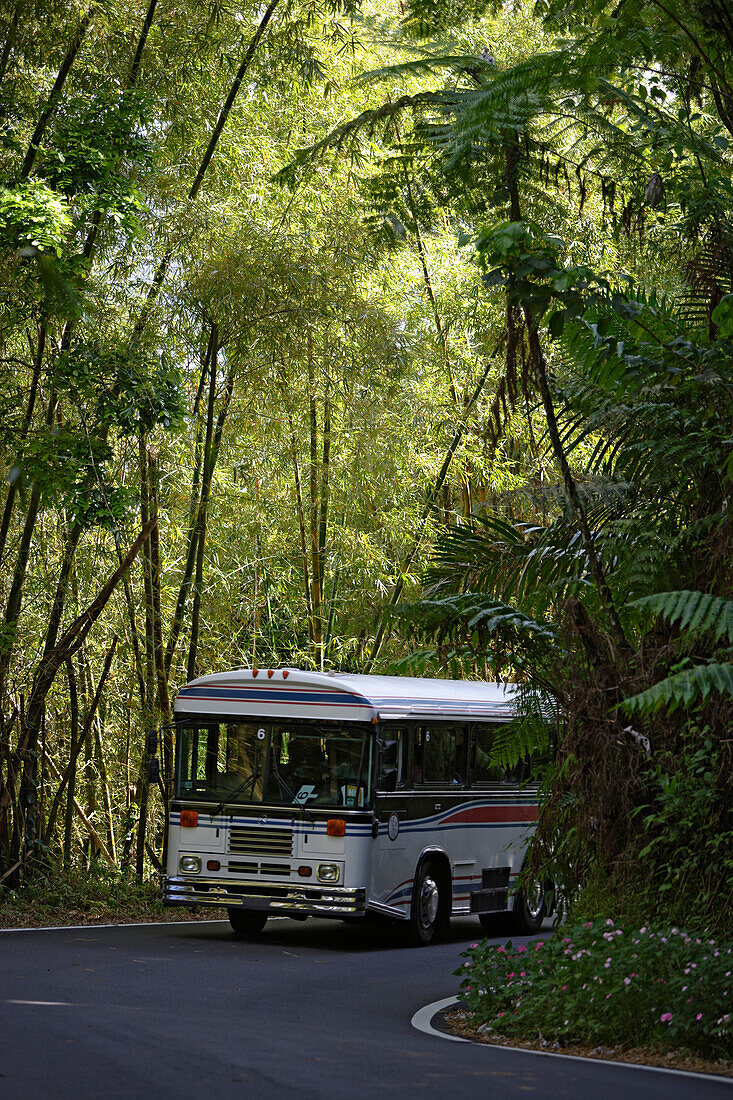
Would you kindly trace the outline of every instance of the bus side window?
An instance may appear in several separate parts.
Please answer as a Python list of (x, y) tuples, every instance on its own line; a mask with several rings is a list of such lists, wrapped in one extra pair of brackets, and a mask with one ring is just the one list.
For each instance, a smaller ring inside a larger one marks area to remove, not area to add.
[(473, 727), (469, 750), (469, 760), (468, 779), (470, 784), (479, 784), (499, 783), (506, 779), (503, 767), (491, 762), (491, 754), (495, 733), (495, 726), (481, 724)]
[(433, 784), (462, 785), (464, 781), (464, 752), (465, 728), (436, 724), (429, 726), (415, 726), (413, 741), (413, 758), (412, 779), (415, 784)]

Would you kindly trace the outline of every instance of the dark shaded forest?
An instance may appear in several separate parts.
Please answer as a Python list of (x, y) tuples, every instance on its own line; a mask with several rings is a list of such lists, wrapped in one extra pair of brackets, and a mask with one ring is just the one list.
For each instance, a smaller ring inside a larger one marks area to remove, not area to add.
[(509, 4), (414, 1), (387, 8), (328, 0), (271, 0), (270, 6), (159, 0), (126, 6), (21, 0), (4, 6), (0, 28), (0, 443), (5, 476), (0, 503), (0, 889), (98, 866), (140, 881), (159, 869), (171, 744), (165, 732), (162, 776), (151, 768), (146, 730), (169, 727), (175, 690), (194, 676), (241, 665), (514, 679), (523, 685), (522, 723), (493, 750), (507, 764), (545, 744), (549, 723), (556, 745), (533, 851), (534, 871), (565, 885), (567, 904), (593, 916), (609, 909), (732, 932), (733, 828), (730, 821), (733, 612), (730, 499), (733, 380), (733, 16), (726, 0), (572, 0)]

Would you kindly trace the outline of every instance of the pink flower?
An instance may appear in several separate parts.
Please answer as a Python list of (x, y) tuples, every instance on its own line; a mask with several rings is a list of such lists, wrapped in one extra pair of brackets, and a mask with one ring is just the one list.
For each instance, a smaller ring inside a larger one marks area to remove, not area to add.
[(561, 988), (562, 991), (566, 991), (567, 989), (567, 985), (563, 985)]
[(470, 949), (474, 949), (478, 947), (478, 944), (476, 943), (471, 943), (469, 946)]
[(673, 1018), (673, 1013), (668, 1012), (661, 1014), (660, 1019), (661, 1023), (670, 1023)]
[(527, 947), (524, 945), (518, 945), (516, 949), (518, 954), (519, 954), (523, 953), (527, 951)]
[(698, 1013), (696, 1017), (696, 1020), (699, 1021), (702, 1019), (702, 1013)]
[(631, 978), (627, 977), (625, 977), (624, 980), (624, 984), (628, 986), (629, 985), (631, 984)]

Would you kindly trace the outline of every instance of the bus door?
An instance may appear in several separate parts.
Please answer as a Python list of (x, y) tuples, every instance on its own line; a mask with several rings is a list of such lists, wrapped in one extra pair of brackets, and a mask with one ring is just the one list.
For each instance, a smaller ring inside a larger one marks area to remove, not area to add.
[[(408, 753), (407, 727), (401, 725), (382, 726), (378, 743), (378, 769), (375, 799), (375, 815), (379, 831), (373, 843), (370, 889), (370, 899), (389, 905), (400, 911), (409, 910), (409, 896), (403, 894), (404, 883), (411, 877), (411, 858), (407, 855), (405, 826), (409, 817), (409, 793), (407, 789)], [(408, 903), (405, 909), (405, 895)]]

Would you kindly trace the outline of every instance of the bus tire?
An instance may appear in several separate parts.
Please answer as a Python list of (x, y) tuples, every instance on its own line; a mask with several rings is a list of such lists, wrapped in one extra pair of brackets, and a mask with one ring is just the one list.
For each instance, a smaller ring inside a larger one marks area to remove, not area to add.
[(238, 907), (229, 907), (228, 912), (229, 921), (234, 932), (241, 936), (254, 937), (261, 933), (266, 923), (268, 915), (265, 911), (243, 909)]
[(532, 935), (539, 931), (547, 913), (545, 899), (545, 889), (543, 883), (539, 880), (534, 880), (516, 894), (514, 908), (512, 912), (512, 931), (517, 934), (524, 935)]
[(441, 894), (441, 876), (437, 867), (432, 860), (425, 860), (419, 867), (414, 884), (410, 918), (410, 940), (414, 946), (425, 946), (432, 942), (440, 925), (441, 912), (443, 908)]

